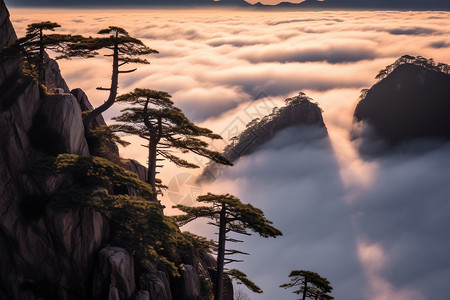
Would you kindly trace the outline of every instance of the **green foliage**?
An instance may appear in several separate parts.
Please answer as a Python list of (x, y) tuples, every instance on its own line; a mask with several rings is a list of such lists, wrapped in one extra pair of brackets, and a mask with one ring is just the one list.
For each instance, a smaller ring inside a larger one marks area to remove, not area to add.
[[(100, 212), (111, 221), (113, 238), (112, 242), (125, 247), (139, 259), (148, 259), (165, 266), (176, 277), (178, 273), (176, 266), (179, 262), (178, 254), (179, 250), (191, 245), (175, 224), (163, 214), (163, 206), (158, 202), (148, 201), (152, 199), (153, 191), (149, 185), (139, 180), (135, 174), (105, 159), (97, 157), (84, 157), (71, 154), (62, 154), (55, 157), (48, 157), (39, 161), (30, 169), (31, 173), (45, 177), (55, 176), (59, 174), (70, 175), (72, 182), (69, 187), (60, 189), (57, 193), (50, 195), (49, 206), (53, 209), (63, 210), (81, 206), (90, 207)], [(139, 191), (140, 196), (115, 195), (110, 192), (114, 186), (127, 186)]]
[(242, 284), (244, 285), (253, 292), (256, 293), (263, 293), (263, 292), (255, 283), (248, 279), (246, 274), (239, 270), (235, 269), (232, 269), (226, 272), (230, 277), (238, 282), (238, 284)]
[(293, 270), (289, 275), (292, 282), (280, 285), (281, 288), (288, 288), (297, 287), (298, 289), (293, 291), (293, 293), (298, 294), (302, 294), (302, 299), (306, 299), (306, 297), (310, 299), (329, 300), (335, 299), (330, 294), (333, 289), (329, 281), (325, 278), (316, 273), (311, 271), (301, 270)]
[(28, 25), (26, 31), (26, 36), (18, 39), (3, 49), (2, 50), (0, 56), (3, 59), (20, 58), (24, 58), (24, 74), (36, 78), (39, 82), (39, 84), (45, 85), (45, 70), (47, 66), (48, 59), (46, 55), (46, 50), (50, 50), (59, 53), (64, 52), (68, 43), (80, 39), (80, 36), (76, 36), (57, 34), (46, 34), (45, 31), (53, 31), (61, 26), (55, 22), (45, 21), (47, 22), (33, 23)]
[(209, 144), (203, 138), (218, 139), (222, 138), (208, 129), (197, 126), (190, 121), (179, 108), (175, 107), (170, 95), (166, 92), (147, 89), (135, 89), (134, 91), (117, 97), (117, 101), (127, 103), (128, 107), (122, 110), (123, 114), (113, 119), (122, 125), (114, 125), (114, 130), (128, 134), (136, 135), (148, 141), (147, 145), (143, 146), (148, 148), (148, 169), (147, 182), (156, 188), (156, 175), (157, 161), (162, 160), (168, 160), (179, 167), (194, 168), (200, 167), (172, 153), (177, 149), (182, 153), (190, 152), (205, 157), (209, 158), (216, 162), (223, 164), (231, 165), (231, 162), (220, 153), (208, 149)]
[[(233, 147), (241, 142), (248, 143), (247, 139), (253, 140), (256, 132), (256, 136), (265, 136), (267, 131), (271, 131), (270, 126), (276, 121), (285, 116), (285, 112), (290, 109), (298, 105), (306, 103), (312, 103), (313, 99), (309, 97), (303, 92), (298, 92), (300, 93), (296, 96), (285, 99), (286, 105), (280, 108), (274, 107), (271, 114), (265, 116), (261, 119), (257, 117), (246, 124), (246, 129), (242, 131), (239, 135), (231, 138), (232, 143), (231, 143), (224, 148), (224, 154), (230, 154)], [(315, 102), (319, 109), (323, 114), (323, 109), (319, 107), (319, 103)]]
[(236, 197), (228, 194), (224, 195), (216, 195), (209, 193), (208, 194), (197, 198), (197, 201), (205, 203), (212, 204), (212, 206), (191, 207), (182, 205), (173, 206), (187, 214), (176, 216), (174, 218), (175, 222), (181, 227), (189, 222), (201, 217), (206, 217), (217, 223), (222, 209), (224, 207), (226, 211), (227, 225), (227, 231), (231, 231), (239, 234), (250, 235), (247, 229), (249, 229), (254, 232), (265, 238), (278, 236), (282, 235), (282, 232), (270, 225), (274, 224), (264, 216), (264, 212), (250, 204), (244, 204)]
[(117, 94), (119, 81), (119, 74), (124, 73), (130, 73), (136, 71), (136, 69), (126, 70), (120, 70), (121, 67), (128, 64), (149, 64), (148, 60), (138, 57), (141, 56), (159, 52), (148, 47), (140, 40), (132, 37), (123, 28), (110, 26), (109, 28), (103, 29), (98, 32), (99, 35), (110, 35), (106, 37), (86, 38), (80, 38), (75, 40), (67, 46), (63, 58), (81, 57), (86, 58), (94, 57), (100, 54), (99, 51), (103, 49), (111, 51), (107, 56), (112, 57), (112, 71), (111, 84), (109, 88), (98, 87), (97, 89), (109, 91), (109, 97), (104, 103), (95, 109), (84, 118), (84, 122), (85, 128), (89, 129), (89, 126), (96, 117), (111, 107), (115, 102)]
[(109, 26), (108, 28), (100, 30), (97, 34), (102, 35), (109, 35), (106, 37), (96, 37), (80, 38), (72, 41), (68, 46), (64, 54), (64, 58), (80, 57), (87, 58), (94, 57), (99, 54), (98, 50), (105, 49), (113, 50), (117, 47), (118, 61), (123, 65), (130, 63), (145, 64), (149, 64), (148, 60), (138, 58), (137, 56), (150, 54), (159, 52), (146, 46), (138, 39), (131, 37), (125, 29), (119, 27)]
[(427, 59), (421, 56), (404, 55), (398, 59), (393, 63), (387, 66), (383, 69), (381, 69), (374, 79), (381, 80), (387, 77), (394, 70), (399, 66), (405, 64), (411, 64), (423, 67), (430, 70), (447, 74), (450, 74), (450, 65), (443, 63), (436, 63), (433, 58)]
[(89, 131), (91, 132), (87, 135), (87, 139), (90, 149), (90, 153), (93, 155), (105, 158), (116, 163), (120, 164), (120, 158), (116, 150), (117, 149), (115, 144), (118, 144), (124, 147), (128, 146), (130, 143), (124, 140), (118, 135), (114, 131), (110, 126), (105, 125), (101, 125)]
[(189, 241), (196, 250), (200, 252), (207, 253), (212, 253), (214, 249), (218, 248), (217, 247), (217, 243), (216, 242), (212, 240), (208, 240), (207, 238), (188, 232), (183, 232), (183, 234), (187, 241)]
[(219, 163), (231, 165), (231, 163), (220, 153), (207, 149), (209, 144), (199, 138), (204, 137), (215, 139), (222, 139), (219, 135), (213, 133), (211, 130), (197, 126), (190, 121), (179, 108), (175, 107), (173, 102), (170, 100), (171, 96), (166, 92), (147, 89), (135, 89), (134, 91), (117, 97), (117, 101), (124, 102), (132, 106), (122, 110), (123, 114), (113, 119), (123, 124), (116, 127), (116, 130), (129, 134), (137, 135), (149, 141), (155, 140), (158, 144), (157, 150), (158, 154), (174, 163), (178, 166), (190, 168), (198, 168), (198, 166), (188, 162), (170, 153), (166, 148), (177, 149), (183, 151), (189, 151), (201, 156), (207, 157)]
[[(191, 207), (182, 205), (173, 206), (185, 213), (184, 215), (174, 216), (173, 219), (180, 227), (198, 218), (206, 218), (211, 220), (210, 224), (219, 227), (219, 239), (217, 245), (217, 269), (216, 288), (215, 295), (216, 299), (221, 299), (222, 294), (224, 267), (226, 263), (243, 261), (224, 257), (236, 254), (248, 255), (248, 253), (236, 250), (225, 249), (225, 245), (226, 241), (235, 242), (243, 242), (238, 240), (227, 237), (227, 233), (232, 232), (246, 235), (250, 235), (249, 229), (263, 237), (276, 237), (282, 235), (281, 231), (273, 227), (271, 221), (265, 218), (263, 211), (249, 204), (244, 204), (237, 198), (229, 194), (223, 195), (216, 195), (209, 193), (196, 199), (200, 202), (208, 204), (208, 206)], [(247, 278), (245, 274), (237, 270), (231, 270), (228, 274), (247, 286), (251, 290), (257, 293), (262, 293), (262, 290)]]

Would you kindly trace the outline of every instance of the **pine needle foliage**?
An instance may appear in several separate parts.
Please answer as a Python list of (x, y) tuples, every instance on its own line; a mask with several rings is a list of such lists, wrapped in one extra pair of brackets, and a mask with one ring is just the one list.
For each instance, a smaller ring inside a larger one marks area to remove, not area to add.
[(45, 80), (46, 76), (45, 72), (48, 62), (47, 49), (57, 53), (63, 53), (69, 43), (81, 39), (81, 36), (77, 35), (74, 36), (65, 34), (47, 34), (46, 32), (50, 31), (52, 32), (61, 27), (57, 22), (46, 21), (45, 22), (33, 23), (27, 26), (25, 37), (21, 37), (6, 47), (2, 49), (0, 57), (1, 55), (2, 59), (24, 58), (24, 74), (36, 78), (41, 85), (45, 86), (46, 84)]
[(299, 289), (292, 291), (296, 294), (302, 295), (302, 300), (305, 300), (306, 298), (316, 300), (331, 300), (335, 298), (329, 295), (333, 289), (329, 281), (325, 278), (316, 273), (311, 271), (301, 270), (293, 270), (289, 275), (292, 282), (280, 285), (281, 288), (290, 288), (294, 287)]
[[(49, 208), (59, 210), (65, 210), (81, 207), (89, 207), (98, 211), (111, 222), (112, 234), (111, 243), (124, 247), (140, 260), (152, 260), (170, 271), (173, 276), (179, 276), (177, 266), (180, 262), (180, 253), (193, 245), (181, 232), (174, 222), (163, 214), (163, 207), (159, 202), (151, 201), (154, 193), (150, 185), (138, 179), (137, 175), (105, 159), (97, 157), (85, 157), (72, 154), (62, 154), (55, 157), (48, 157), (39, 161), (31, 167), (30, 172), (42, 178), (50, 178), (63, 174), (69, 176), (70, 180), (66, 187), (61, 188), (53, 194), (47, 196), (50, 200), (48, 204)], [(127, 186), (139, 191), (139, 196), (115, 195), (112, 191), (114, 186)]]
[(200, 156), (207, 157), (218, 163), (232, 165), (221, 153), (208, 149), (209, 144), (201, 138), (217, 139), (221, 139), (220, 135), (215, 134), (209, 129), (197, 126), (188, 119), (181, 110), (174, 105), (169, 94), (165, 92), (148, 89), (141, 89), (137, 88), (132, 92), (119, 96), (116, 101), (126, 103), (130, 106), (122, 110), (123, 114), (113, 119), (119, 123), (115, 128), (115, 130), (128, 134), (136, 135), (144, 139), (149, 143), (144, 147), (147, 147), (149, 152), (148, 157), (148, 177), (147, 182), (155, 188), (156, 178), (156, 171), (158, 156), (170, 161), (180, 167), (191, 168), (198, 168), (199, 166), (184, 159), (174, 154), (173, 150), (178, 150), (184, 153), (190, 152)]
[(100, 54), (102, 49), (109, 52), (104, 56), (112, 57), (112, 71), (111, 84), (109, 88), (98, 87), (97, 89), (102, 90), (109, 91), (109, 98), (101, 105), (88, 114), (84, 119), (85, 129), (99, 115), (111, 107), (115, 102), (117, 94), (119, 81), (119, 74), (131, 73), (137, 70), (137, 68), (125, 70), (120, 68), (129, 64), (149, 64), (149, 60), (139, 57), (159, 52), (148, 47), (140, 40), (129, 35), (127, 31), (121, 27), (109, 26), (108, 28), (102, 29), (97, 33), (103, 37), (92, 37), (75, 40), (73, 43), (69, 44), (63, 56), (61, 57), (69, 58), (76, 57), (89, 58), (94, 57)]
[[(276, 237), (282, 235), (281, 231), (272, 226), (272, 222), (265, 217), (263, 211), (249, 204), (244, 204), (236, 197), (228, 194), (224, 195), (217, 195), (209, 193), (196, 199), (199, 202), (207, 204), (207, 206), (192, 207), (181, 205), (173, 206), (186, 214), (173, 217), (178, 226), (182, 226), (198, 218), (206, 218), (211, 220), (208, 224), (215, 226), (219, 228), (219, 237), (217, 247), (217, 275), (215, 289), (215, 300), (221, 300), (222, 298), (224, 267), (227, 263), (243, 261), (225, 257), (230, 255), (239, 254), (248, 255), (248, 253), (236, 250), (230, 250), (225, 248), (226, 241), (235, 242), (243, 242), (226, 236), (230, 232), (246, 235), (251, 235), (251, 231), (265, 238), (272, 237)], [(237, 270), (231, 270), (227, 273), (247, 286), (251, 290), (258, 293), (263, 291), (249, 280), (245, 274)]]

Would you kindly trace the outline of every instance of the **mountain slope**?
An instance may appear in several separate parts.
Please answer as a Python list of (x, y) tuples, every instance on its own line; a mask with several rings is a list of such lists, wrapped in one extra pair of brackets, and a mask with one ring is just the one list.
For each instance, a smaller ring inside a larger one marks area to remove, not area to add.
[[(91, 299), (112, 300), (122, 299), (159, 300), (186, 299), (200, 300), (212, 294), (213, 269), (217, 262), (207, 251), (195, 249), (195, 242), (182, 234), (176, 226), (161, 227), (167, 219), (163, 216), (161, 204), (140, 197), (142, 206), (136, 204), (136, 198), (150, 190), (134, 173), (145, 174), (145, 168), (134, 161), (122, 160), (120, 166), (100, 157), (92, 157), (93, 153), (103, 153), (102, 148), (86, 140), (81, 111), (93, 109), (82, 89), (75, 89), (70, 93), (55, 61), (50, 61), (46, 71), (47, 85), (62, 90), (55, 94), (47, 94), (38, 84), (36, 80), (23, 74), (21, 58), (10, 61), (0, 61), (0, 300), (31, 300), (54, 299), (79, 300)], [(0, 0), (0, 45), (4, 46), (16, 38), (5, 4)], [(154, 245), (171, 239), (176, 240), (176, 246), (166, 249), (174, 268), (169, 269), (170, 263), (162, 263), (161, 245)], [(147, 224), (150, 228), (144, 231), (125, 231), (122, 236), (118, 230), (124, 223), (134, 228), (133, 222), (140, 215), (145, 217), (134, 224)], [(136, 246), (129, 236), (136, 236), (140, 244), (145, 243), (145, 259), (140, 258)], [(224, 283), (228, 293), (225, 299), (230, 300), (233, 290), (231, 281), (228, 277)], [(117, 216), (107, 208), (111, 200), (115, 205), (122, 200)], [(109, 151), (117, 151), (115, 145), (105, 144)], [(116, 184), (122, 178), (132, 179), (124, 184)], [(99, 124), (105, 124), (100, 115), (95, 121)], [(151, 235), (155, 236), (155, 242), (149, 243)], [(119, 160), (118, 152), (110, 156)], [(138, 207), (149, 207), (145, 212)], [(151, 254), (153, 247), (158, 248)]]
[(212, 7), (233, 6), (250, 6), (250, 4), (243, 0), (223, 0), (219, 1), (209, 0), (134, 0), (130, 1), (118, 0), (97, 0), (93, 1), (83, 0), (9, 0), (8, 4), (12, 6), (50, 7), (77, 7), (81, 6), (86, 7), (122, 6), (124, 7), (137, 6), (158, 6), (165, 7), (163, 6), (176, 7), (201, 7), (208, 6)]
[[(297, 96), (286, 99), (287, 105), (279, 109), (274, 109), (273, 113), (260, 119), (255, 119), (248, 124), (246, 129), (236, 137), (232, 138), (233, 142), (224, 149), (223, 153), (230, 161), (235, 162), (240, 158), (244, 156), (249, 155), (257, 151), (267, 144), (284, 130), (290, 128), (294, 128), (298, 132), (303, 132), (300, 136), (291, 135), (290, 143), (307, 142), (328, 136), (327, 130), (322, 117), (322, 112), (318, 104), (311, 102), (311, 98), (307, 97), (303, 92)], [(201, 181), (209, 182), (214, 181), (217, 176), (225, 167), (221, 165), (211, 162), (204, 170), (199, 179)], [(285, 145), (275, 145), (282, 148)], [(304, 131), (308, 132), (305, 136)]]

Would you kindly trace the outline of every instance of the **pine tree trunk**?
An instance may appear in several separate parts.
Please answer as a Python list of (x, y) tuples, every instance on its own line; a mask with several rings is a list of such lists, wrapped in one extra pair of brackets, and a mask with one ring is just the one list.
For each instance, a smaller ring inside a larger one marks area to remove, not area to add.
[(116, 44), (114, 48), (113, 59), (113, 66), (111, 82), (110, 93), (107, 101), (95, 109), (91, 112), (83, 119), (83, 123), (85, 128), (85, 132), (88, 133), (89, 131), (89, 126), (92, 121), (98, 116), (112, 106), (115, 102), (117, 94), (118, 86), (119, 64), (119, 54), (118, 45)]
[(307, 281), (305, 276), (304, 287), (304, 288), (302, 300), (305, 300), (306, 299), (307, 289)]
[[(156, 193), (156, 162), (157, 164), (156, 158), (157, 160), (157, 142), (155, 138), (151, 138), (149, 142), (148, 149), (149, 149), (148, 160), (147, 182), (147, 183), (152, 186), (154, 192)], [(156, 199), (156, 194), (154, 198)]]
[(38, 72), (38, 76), (39, 82), (45, 86), (46, 85), (45, 78), (45, 71), (44, 56), (45, 50), (43, 38), (43, 32), (41, 28), (39, 35), (39, 50), (38, 67), (37, 65)]
[(217, 274), (215, 290), (215, 300), (222, 300), (223, 286), (224, 260), (225, 256), (226, 228), (226, 209), (225, 204), (222, 204), (222, 209), (220, 213), (219, 237), (218, 247), (217, 266)]

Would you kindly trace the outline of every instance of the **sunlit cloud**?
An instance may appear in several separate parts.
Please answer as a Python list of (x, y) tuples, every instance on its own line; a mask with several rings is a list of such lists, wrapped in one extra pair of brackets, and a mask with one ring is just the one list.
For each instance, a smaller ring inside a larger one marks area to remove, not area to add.
[[(137, 87), (167, 91), (172, 94), (174, 102), (192, 119), (222, 135), (224, 139), (213, 143), (214, 149), (220, 150), (254, 118), (269, 113), (274, 106), (282, 106), (285, 98), (304, 91), (322, 106), (330, 138), (301, 143), (307, 134), (297, 129), (282, 132), (277, 138), (255, 154), (242, 159), (232, 168), (228, 169), (217, 184), (201, 186), (201, 192), (232, 193), (264, 210), (266, 214), (285, 235), (277, 240), (247, 238), (244, 247), (253, 254), (240, 267), (266, 291), (255, 299), (295, 299), (295, 295), (278, 288), (292, 269), (311, 269), (328, 278), (333, 286), (335, 299), (359, 300), (408, 299), (444, 299), (450, 292), (447, 282), (450, 272), (448, 232), (450, 159), (448, 146), (430, 153), (416, 156), (397, 154), (369, 161), (359, 156), (354, 142), (349, 139), (354, 109), (361, 89), (374, 85), (377, 72), (404, 54), (419, 55), (450, 63), (450, 12), (333, 11), (327, 12), (154, 11), (120, 10), (39, 10), (11, 9), (11, 17), (19, 36), (24, 35), (27, 24), (50, 19), (63, 25), (59, 32), (95, 36), (97, 31), (111, 25), (123, 27), (161, 53), (148, 57), (151, 65), (139, 66), (137, 72), (120, 76), (119, 93), (126, 93)], [(85, 90), (94, 106), (104, 103), (107, 93), (95, 90), (99, 86), (108, 86), (111, 74), (111, 64), (108, 56), (87, 60), (76, 59), (58, 62), (70, 88), (80, 87)], [(185, 175), (198, 175), (202, 170), (184, 170), (167, 163), (159, 175), (165, 183), (178, 184)], [(122, 156), (135, 158), (145, 165), (147, 159), (146, 148), (141, 147), (142, 141), (134, 137), (126, 137), (133, 145), (120, 151)], [(203, 223), (196, 222), (187, 229), (215, 237)], [(169, 208), (177, 202), (167, 192), (162, 200), (168, 214), (176, 213)], [(104, 114), (107, 120), (118, 115), (125, 106), (115, 105)], [(180, 186), (177, 194), (191, 193), (191, 186)], [(188, 157), (203, 168), (207, 159)]]

